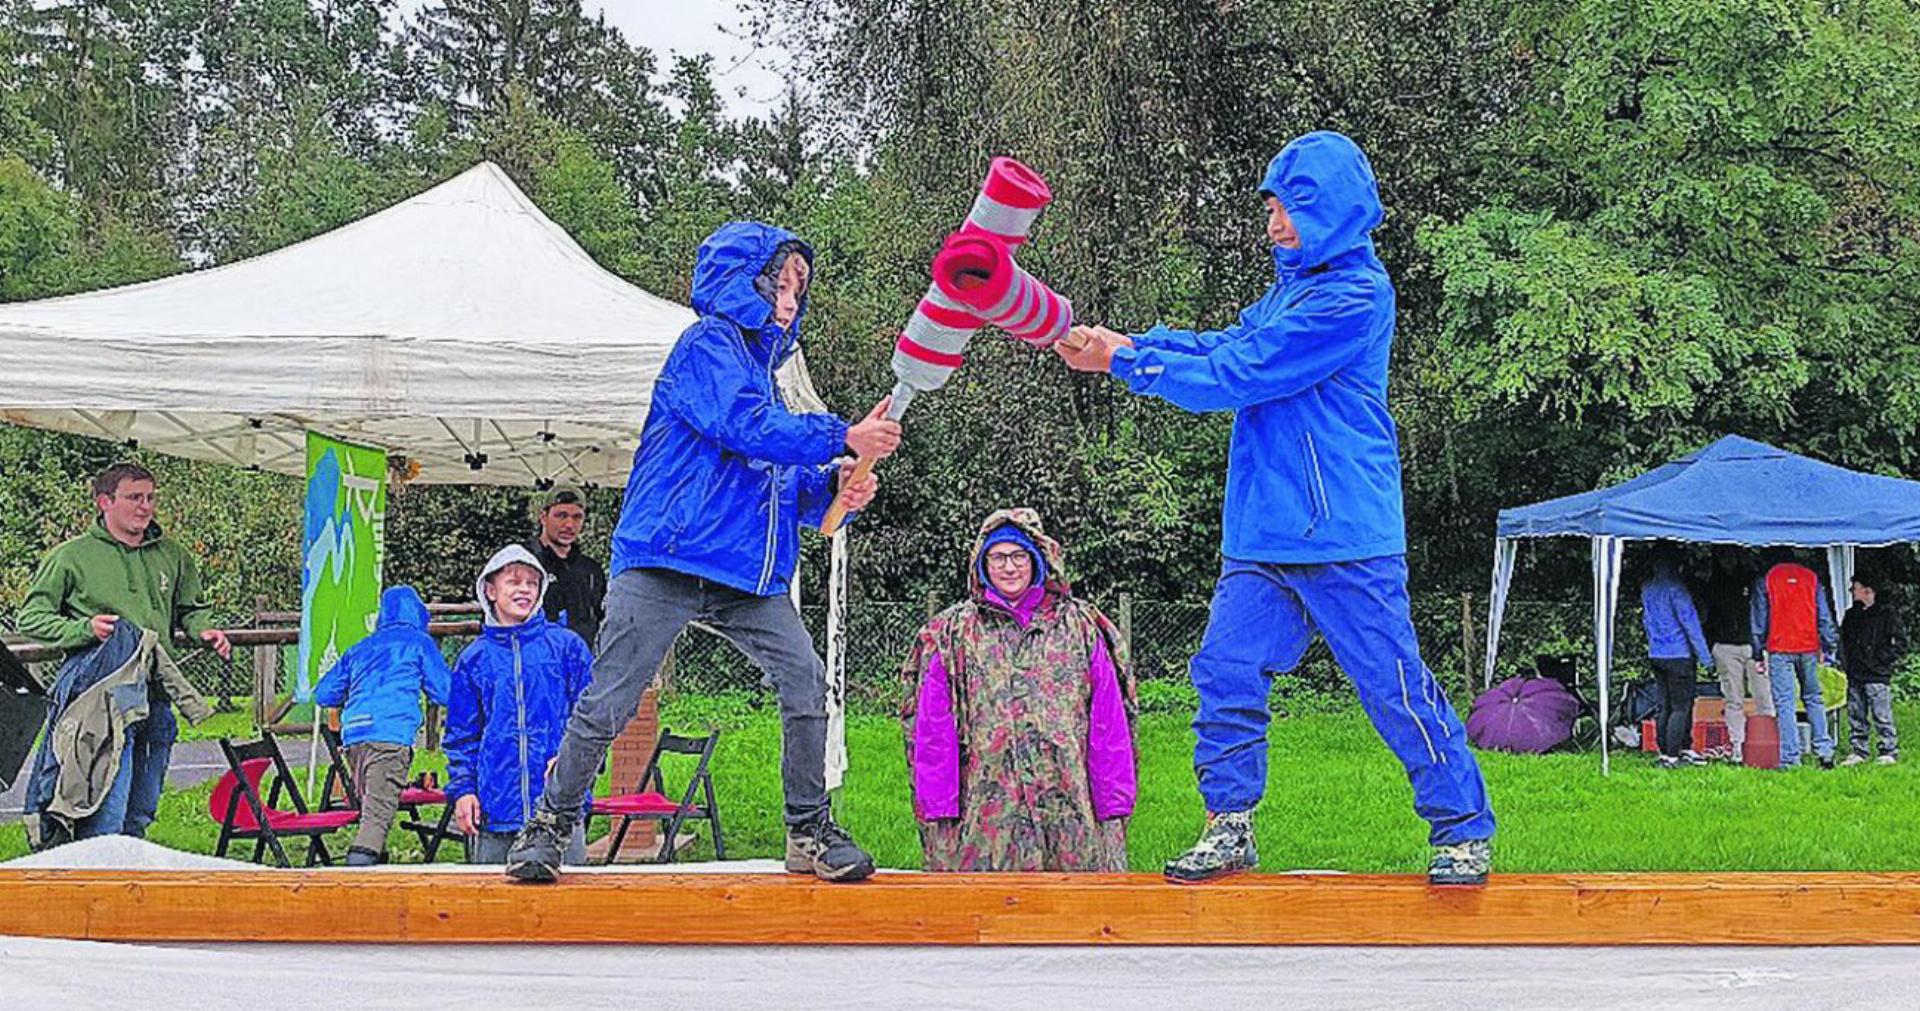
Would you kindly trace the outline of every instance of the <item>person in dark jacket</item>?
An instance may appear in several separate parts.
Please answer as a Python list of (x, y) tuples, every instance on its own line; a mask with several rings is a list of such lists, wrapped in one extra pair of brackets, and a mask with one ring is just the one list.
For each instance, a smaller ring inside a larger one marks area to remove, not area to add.
[(797, 562), (801, 524), (818, 527), (840, 489), (853, 510), (868, 505), (878, 485), (873, 478), (851, 484), (852, 463), (834, 464), (845, 453), (878, 460), (898, 448), (901, 428), (884, 417), (887, 400), (853, 425), (829, 414), (794, 414), (783, 404), (774, 373), (797, 348), (814, 258), (810, 247), (785, 229), (737, 221), (721, 227), (700, 246), (695, 267), (691, 303), (701, 318), (683, 333), (658, 377), (613, 540), (612, 571), (593, 684), (574, 709), (541, 803), (509, 853), (507, 875), (521, 881), (555, 881), (559, 852), (611, 742), (632, 717), (644, 690), (683, 627), (699, 619), (739, 646), (772, 682), (780, 700), (787, 869), (836, 881), (860, 880), (873, 872), (873, 860), (832, 820), (825, 785), (826, 671), (787, 593)]
[(1704, 625), (1722, 694), (1730, 747), (1723, 757), (1740, 762), (1746, 738), (1746, 699), (1752, 698), (1756, 716), (1773, 717), (1771, 684), (1752, 649), (1751, 600), (1754, 577), (1743, 548), (1723, 547), (1715, 550), (1713, 572), (1705, 591), (1707, 616)]
[[(570, 711), (589, 685), (594, 658), (578, 634), (547, 621), (540, 607), (549, 579), (525, 547), (513, 544), (490, 558), (475, 585), (485, 619), (482, 634), (462, 652), (452, 673), (444, 747), (448, 758), (447, 796), (454, 799), (456, 828), (470, 838), (469, 860), (477, 864), (502, 864), (516, 833), (533, 818), (544, 793), (545, 774), (560, 746)], [(585, 863), (585, 835), (577, 821), (562, 842), (564, 859), (573, 865)], [(584, 799), (575, 802), (576, 817)]]
[(1698, 669), (1712, 667), (1711, 652), (1703, 634), (1692, 596), (1679, 574), (1676, 559), (1670, 550), (1663, 550), (1652, 560), (1651, 573), (1641, 586), (1643, 624), (1648, 640), (1648, 655), (1664, 689), (1661, 711), (1656, 726), (1661, 768), (1704, 764), (1704, 759), (1691, 748), (1692, 717)]
[(350, 866), (368, 866), (384, 861), (388, 834), (411, 768), (414, 743), (423, 718), (422, 693), (435, 705), (447, 706), (450, 673), (439, 647), (428, 633), (429, 611), (415, 589), (406, 585), (391, 587), (382, 594), (376, 631), (347, 649), (315, 687), (314, 701), (321, 706), (341, 709), (341, 735), (353, 783), (359, 795), (362, 816), (345, 862)]
[(1858, 573), (1851, 580), (1850, 591), (1853, 602), (1843, 618), (1840, 631), (1840, 662), (1848, 680), (1848, 716), (1851, 752), (1841, 764), (1851, 766), (1867, 762), (1870, 752), (1870, 728), (1879, 735), (1879, 764), (1892, 765), (1898, 762), (1898, 738), (1893, 716), (1891, 686), (1893, 669), (1900, 655), (1899, 618), (1890, 605), (1879, 600), (1877, 577)]
[(1277, 280), (1225, 330), (1196, 333), (1159, 326), (1131, 338), (1101, 327), (1079, 326), (1056, 347), (1072, 369), (1111, 373), (1131, 390), (1194, 412), (1235, 412), (1226, 479), (1222, 573), (1215, 589), (1207, 632), (1189, 670), (1200, 699), (1194, 764), (1209, 818), (1197, 845), (1165, 867), (1168, 878), (1202, 881), (1257, 866), (1251, 815), (1266, 789), (1270, 674), (1297, 666), (1317, 630), (1356, 688), (1364, 710), (1411, 780), (1416, 812), (1430, 824), (1430, 882), (1477, 885), (1487, 878), (1496, 819), (1463, 726), (1419, 652), (1407, 594), (1406, 546), (1397, 433), (1388, 408), (1387, 384), (1395, 321), (1395, 288), (1369, 237), (1385, 215), (1371, 166), (1355, 142), (1335, 132), (1314, 132), (1292, 141), (1272, 161), (1261, 183)]
[(560, 486), (542, 497), (538, 521), (540, 530), (527, 546), (552, 579), (543, 607), (548, 620), (573, 630), (586, 641), (590, 649), (596, 648), (607, 586), (606, 570), (577, 544), (586, 518), (586, 499), (578, 489)]

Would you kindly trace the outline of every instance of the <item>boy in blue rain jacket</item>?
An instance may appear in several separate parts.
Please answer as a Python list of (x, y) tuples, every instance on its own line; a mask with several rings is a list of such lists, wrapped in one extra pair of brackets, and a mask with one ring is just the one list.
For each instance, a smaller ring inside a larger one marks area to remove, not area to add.
[[(514, 835), (533, 817), (542, 795), (546, 772), (559, 749), (570, 710), (590, 682), (593, 656), (581, 636), (546, 619), (540, 608), (550, 579), (526, 547), (515, 545), (500, 550), (489, 560), (475, 586), (485, 619), (482, 634), (461, 653), (453, 672), (444, 745), (448, 758), (447, 796), (455, 803), (455, 827), (469, 837), (469, 859), (475, 864), (503, 864)], [(565, 844), (564, 860), (573, 864), (585, 863), (584, 833), (577, 822)]]
[(786, 410), (775, 373), (798, 347), (812, 271), (812, 248), (784, 229), (756, 222), (732, 222), (707, 237), (697, 253), (690, 302), (700, 318), (678, 339), (657, 380), (616, 529), (593, 685), (575, 708), (542, 802), (508, 854), (506, 873), (517, 881), (557, 881), (561, 845), (616, 733), (628, 722), (669, 648), (687, 623), (700, 620), (737, 645), (765, 674), (780, 698), (787, 870), (842, 882), (861, 880), (873, 872), (873, 859), (832, 820), (825, 783), (826, 687), (824, 667), (787, 593), (797, 563), (801, 525), (818, 526), (838, 492), (855, 511), (869, 503), (878, 484), (873, 477), (851, 482), (852, 466), (834, 464), (845, 454), (878, 459), (898, 448), (900, 425), (883, 417), (886, 400), (854, 424), (825, 413), (796, 414)]
[(1101, 327), (1080, 326), (1057, 348), (1073, 369), (1110, 373), (1134, 391), (1194, 412), (1234, 411), (1224, 511), (1223, 565), (1202, 646), (1189, 666), (1199, 697), (1195, 765), (1209, 820), (1196, 846), (1165, 867), (1170, 880), (1201, 881), (1257, 866), (1252, 817), (1267, 782), (1268, 673), (1293, 669), (1318, 631), (1356, 688), (1364, 709), (1411, 779), (1416, 812), (1431, 825), (1429, 878), (1436, 884), (1482, 884), (1490, 867), (1494, 819), (1480, 772), (1460, 721), (1421, 658), (1409, 614), (1400, 464), (1386, 388), (1395, 317), (1395, 289), (1369, 238), (1384, 216), (1372, 169), (1356, 144), (1338, 133), (1315, 132), (1294, 140), (1273, 159), (1261, 184), (1277, 278), (1264, 296), (1223, 331), (1193, 332), (1160, 327), (1129, 337)]
[(447, 703), (450, 672), (439, 648), (427, 631), (429, 612), (415, 589), (402, 585), (383, 592), (375, 632), (346, 650), (315, 688), (316, 705), (341, 709), (341, 733), (353, 783), (359, 794), (362, 815), (346, 861), (349, 866), (368, 866), (384, 860), (388, 834), (413, 761), (412, 749), (422, 721), (421, 695), (443, 708)]

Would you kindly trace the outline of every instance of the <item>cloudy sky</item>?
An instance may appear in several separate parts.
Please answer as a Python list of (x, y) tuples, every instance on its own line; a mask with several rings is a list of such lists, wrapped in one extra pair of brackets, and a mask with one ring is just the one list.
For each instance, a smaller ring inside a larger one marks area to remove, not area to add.
[[(712, 53), (717, 86), (736, 112), (748, 114), (761, 112), (779, 98), (781, 87), (778, 71), (784, 56), (777, 51), (757, 50), (745, 35), (734, 0), (585, 0), (586, 9), (604, 11), (610, 23), (618, 26), (630, 41), (656, 51), (663, 67), (671, 64), (666, 54)], [(403, 0), (403, 7), (413, 10), (426, 5), (427, 0)]]

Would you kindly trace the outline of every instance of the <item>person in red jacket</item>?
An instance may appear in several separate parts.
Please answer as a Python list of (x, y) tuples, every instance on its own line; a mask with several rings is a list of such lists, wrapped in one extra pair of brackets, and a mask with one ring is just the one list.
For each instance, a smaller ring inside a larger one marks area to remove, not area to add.
[(1780, 769), (1798, 767), (1802, 746), (1794, 718), (1796, 684), (1812, 731), (1812, 745), (1822, 769), (1834, 768), (1834, 742), (1828, 727), (1818, 672), (1822, 658), (1836, 653), (1837, 638), (1832, 609), (1813, 570), (1783, 557), (1760, 578), (1752, 595), (1753, 652), (1768, 673), (1776, 716), (1780, 723)]

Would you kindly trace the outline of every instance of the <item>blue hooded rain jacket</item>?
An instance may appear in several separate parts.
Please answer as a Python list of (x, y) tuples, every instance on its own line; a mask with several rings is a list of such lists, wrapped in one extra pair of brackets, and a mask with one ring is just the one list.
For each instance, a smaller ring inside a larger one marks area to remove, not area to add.
[(492, 574), (512, 564), (525, 564), (545, 573), (530, 551), (516, 544), (494, 554), (475, 586), (486, 619), (481, 635), (463, 651), (453, 671), (444, 746), (448, 759), (447, 796), (456, 799), (468, 794), (478, 796), (486, 832), (515, 832), (526, 823), (543, 791), (547, 764), (558, 752), (573, 705), (590, 682), (593, 657), (584, 640), (574, 632), (546, 619), (537, 603), (530, 618), (518, 625), (503, 625), (485, 595), (485, 582)]
[(1369, 236), (1384, 217), (1375, 177), (1362, 151), (1338, 133), (1314, 132), (1291, 142), (1271, 163), (1260, 188), (1285, 206), (1302, 242), (1299, 249), (1273, 248), (1277, 281), (1223, 331), (1193, 332), (1157, 326), (1115, 353), (1111, 371), (1135, 392), (1160, 397), (1188, 411), (1235, 411), (1224, 507), (1224, 555), (1234, 560), (1288, 564), (1329, 563), (1405, 554), (1405, 537), (1397, 433), (1387, 406), (1388, 363), (1395, 326), (1395, 290)]
[(812, 259), (812, 250), (791, 233), (762, 223), (733, 222), (718, 229), (698, 250), (691, 302), (701, 318), (682, 335), (658, 377), (613, 540), (612, 573), (643, 567), (667, 569), (711, 580), (759, 597), (785, 595), (798, 561), (800, 524), (820, 524), (834, 497), (833, 459), (844, 449), (848, 425), (830, 414), (793, 414), (785, 408), (773, 374), (797, 346), (805, 298), (792, 328), (784, 330), (773, 321), (773, 279), (788, 250)]
[(318, 705), (342, 708), (341, 737), (345, 745), (373, 742), (412, 746), (422, 721), (421, 693), (436, 705), (446, 706), (450, 673), (442, 653), (427, 631), (429, 611), (412, 586), (392, 586), (382, 594), (376, 631), (344, 652), (315, 688), (314, 700)]

